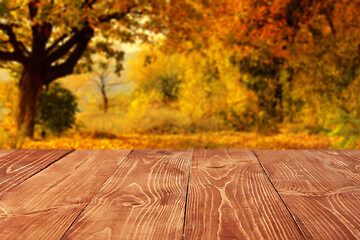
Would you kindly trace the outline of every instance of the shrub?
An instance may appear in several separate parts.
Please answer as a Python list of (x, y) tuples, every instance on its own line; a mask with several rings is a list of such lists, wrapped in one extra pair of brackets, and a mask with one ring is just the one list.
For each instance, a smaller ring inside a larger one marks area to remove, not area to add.
[(41, 126), (43, 131), (48, 130), (58, 136), (65, 131), (72, 128), (75, 124), (76, 120), (75, 115), (78, 110), (77, 105), (77, 100), (73, 93), (69, 89), (63, 88), (60, 84), (55, 82), (41, 92), (37, 108), (37, 112), (36, 123)]
[(343, 110), (339, 110), (339, 117), (332, 120), (328, 122), (328, 126), (334, 126), (334, 127), (329, 134), (331, 136), (340, 136), (340, 138), (338, 142), (338, 146), (342, 148), (356, 148), (357, 144), (360, 139), (360, 121), (353, 115)]

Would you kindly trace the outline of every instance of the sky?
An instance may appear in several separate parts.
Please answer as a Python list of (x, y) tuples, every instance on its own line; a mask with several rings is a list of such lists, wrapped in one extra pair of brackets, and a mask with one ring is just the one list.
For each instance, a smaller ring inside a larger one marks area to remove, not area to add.
[(5, 81), (9, 80), (9, 73), (8, 75), (7, 71), (0, 69), (0, 81)]

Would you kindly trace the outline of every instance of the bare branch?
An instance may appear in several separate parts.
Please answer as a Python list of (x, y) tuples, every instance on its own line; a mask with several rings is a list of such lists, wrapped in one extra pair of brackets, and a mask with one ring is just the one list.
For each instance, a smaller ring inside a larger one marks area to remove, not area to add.
[(100, 82), (95, 79), (93, 79), (94, 84), (95, 83), (99, 90), (101, 90), (102, 86), (101, 86)]

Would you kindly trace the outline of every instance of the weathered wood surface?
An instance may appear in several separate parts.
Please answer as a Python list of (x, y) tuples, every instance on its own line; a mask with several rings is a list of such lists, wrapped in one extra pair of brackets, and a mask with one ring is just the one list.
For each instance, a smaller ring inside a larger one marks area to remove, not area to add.
[[(4, 239), (8, 236), (16, 235), (21, 239), (30, 238), (30, 236), (37, 236), (45, 232), (54, 237), (61, 237), (69, 226), (100, 189), (106, 181), (114, 172), (130, 151), (126, 150), (122, 151), (114, 151), (110, 150), (102, 151), (94, 151), (78, 150), (68, 155), (36, 175), (19, 185), (7, 191), (0, 196), (0, 233), (0, 239)], [(39, 222), (48, 222), (52, 212), (58, 217), (54, 219), (54, 224), (42, 224), (41, 227), (37, 227)], [(27, 228), (19, 230), (19, 223)]]
[(0, 150), (0, 239), (303, 239), (360, 239), (360, 150), (331, 150), (279, 151), (265, 150), (137, 150), (130, 152), (130, 150), (76, 150), (72, 152), (65, 150)]
[(5, 191), (17, 185), (45, 168), (58, 160), (70, 152), (69, 150), (7, 150), (3, 150), (3, 152), (0, 152), (0, 196)]
[(107, 182), (97, 195), (93, 199), (66, 234), (64, 239), (178, 239), (182, 239), (183, 229), (184, 213), (189, 169), (191, 156), (191, 151), (140, 150), (132, 153), (128, 159), (122, 163), (115, 173)]
[(302, 239), (302, 235), (273, 187), (267, 178), (254, 154), (248, 150), (199, 150), (194, 152), (192, 163), (189, 188), (185, 228), (185, 239), (248, 239)]
[(331, 164), (334, 160), (319, 153), (317, 157), (312, 153), (308, 151), (283, 151), (257, 150), (255, 152), (269, 177), (272, 182), (297, 222), (305, 237), (309, 239), (360, 239), (360, 191), (359, 186), (349, 179)]
[(10, 150), (4, 149), (0, 149), (0, 157), (7, 155), (15, 151), (17, 150), (9, 149)]
[(63, 206), (25, 214), (10, 214), (4, 215), (0, 214), (0, 239), (17, 239), (21, 240), (26, 239), (42, 239), (46, 240), (51, 239), (60, 239), (66, 230), (81, 212), (86, 205), (87, 204), (72, 204), (74, 205)]
[(346, 177), (353, 181), (356, 185), (360, 187), (360, 150), (341, 150), (343, 151), (335, 150), (312, 150), (311, 153), (316, 156), (320, 159), (327, 162), (330, 166), (334, 168)]

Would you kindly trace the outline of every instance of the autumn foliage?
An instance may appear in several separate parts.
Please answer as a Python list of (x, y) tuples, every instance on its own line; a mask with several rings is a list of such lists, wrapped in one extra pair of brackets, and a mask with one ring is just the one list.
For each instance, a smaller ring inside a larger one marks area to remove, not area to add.
[[(71, 70), (39, 85), (51, 84), (55, 80), (60, 82), (77, 96), (79, 109), (75, 127), (62, 138), (41, 139), (35, 127), (35, 140), (18, 140), (16, 133), (16, 111), (22, 108), (8, 94), (23, 96), (24, 90), (9, 82), (2, 84), (2, 105), (4, 146), (20, 145), (27, 148), (275, 148), (304, 148), (359, 147), (360, 134), (360, 2), (347, 0), (239, 0), (96, 1), (56, 1), (2, 1), (0, 7), (0, 19), (11, 19), (12, 25), (0, 23), (0, 56), (3, 66), (22, 74), (14, 75), (17, 83), (24, 75), (26, 67), (22, 69), (5, 59), (10, 53), (31, 58), (34, 36), (29, 33), (32, 26), (42, 26), (44, 31), (46, 24), (51, 24), (53, 30), (45, 47), (48, 51), (43, 60), (50, 58), (54, 60), (52, 64), (44, 66), (45, 72), (70, 60), (80, 46), (78, 40), (70, 44), (79, 32), (89, 30), (94, 31), (86, 43), (72, 63)], [(30, 18), (28, 27), (14, 24), (24, 19), (21, 15), (32, 8), (38, 9), (38, 13)], [(122, 43), (135, 42), (137, 51), (130, 53)], [(56, 59), (50, 57), (62, 49), (62, 54)], [(13, 34), (18, 35), (18, 41), (14, 42)], [(118, 73), (111, 76), (109, 70)]]

